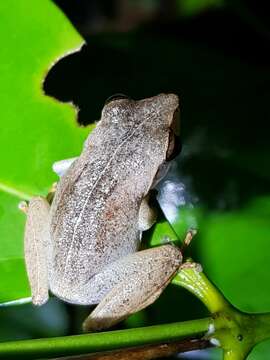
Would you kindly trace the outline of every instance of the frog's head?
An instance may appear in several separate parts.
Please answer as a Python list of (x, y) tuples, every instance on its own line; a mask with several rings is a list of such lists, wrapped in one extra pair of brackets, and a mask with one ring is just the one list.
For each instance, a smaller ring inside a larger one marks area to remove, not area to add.
[(102, 112), (102, 123), (106, 126), (113, 127), (119, 131), (130, 131), (137, 128), (145, 135), (149, 134), (150, 138), (154, 136), (169, 136), (169, 142), (167, 155), (167, 159), (169, 160), (179, 153), (180, 147), (178, 146), (180, 143), (176, 138), (180, 134), (179, 111), (179, 100), (177, 95), (173, 94), (160, 94), (156, 96), (137, 101), (129, 98), (122, 94), (118, 94), (109, 98), (106, 102)]
[(151, 112), (152, 112), (151, 121), (158, 124), (157, 126), (160, 128), (164, 127), (169, 135), (168, 147), (167, 149), (166, 160), (169, 161), (179, 154), (181, 150), (180, 131), (180, 121), (179, 100), (178, 96), (174, 94), (160, 94), (158, 95), (141, 101), (143, 108), (152, 109)]
[(171, 128), (178, 136), (180, 131), (179, 126), (179, 99), (177, 95), (173, 94), (163, 94), (163, 93), (156, 96), (142, 100), (137, 102), (139, 106), (142, 110), (146, 112), (146, 114), (151, 120), (156, 122), (159, 126), (167, 128)]
[(152, 124), (153, 128), (172, 128), (175, 133), (179, 134), (179, 128), (176, 127), (180, 124), (175, 120), (179, 112), (179, 100), (177, 95), (173, 94), (160, 94), (156, 96), (136, 101), (122, 94), (116, 94), (106, 100), (102, 113), (102, 118), (105, 122), (118, 124), (122, 126), (124, 125), (133, 126), (139, 125), (140, 123), (147, 122), (148, 124)]

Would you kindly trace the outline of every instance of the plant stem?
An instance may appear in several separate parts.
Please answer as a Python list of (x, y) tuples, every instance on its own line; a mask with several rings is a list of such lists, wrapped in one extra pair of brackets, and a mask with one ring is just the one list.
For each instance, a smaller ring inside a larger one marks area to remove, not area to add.
[(36, 359), (34, 358), (52, 357), (82, 354), (123, 348), (135, 346), (140, 346), (148, 344), (162, 343), (170, 341), (175, 341), (190, 337), (194, 337), (198, 338), (204, 335), (209, 330), (209, 326), (213, 323), (211, 318), (206, 318), (202, 319), (177, 323), (153, 326), (148, 327), (89, 334), (63, 337), (29, 340), (13, 341), (0, 343), (0, 358), (8, 359), (17, 358)]
[(219, 344), (224, 349), (224, 360), (244, 360), (256, 344), (270, 337), (270, 313), (264, 314), (250, 314), (244, 313), (238, 310), (231, 305), (220, 292), (207, 278), (201, 271), (198, 271), (198, 265), (188, 261), (171, 282), (187, 289), (202, 301), (211, 313), (213, 318), (213, 325), (207, 337), (215, 344)]
[(135, 347), (95, 353), (76, 356), (61, 358), (61, 360), (125, 360), (129, 359), (136, 360), (148, 360), (167, 357), (176, 354), (176, 353), (189, 351), (208, 348), (212, 346), (209, 341), (202, 339), (187, 339), (175, 342), (165, 343)]
[(191, 261), (187, 261), (186, 264), (190, 263), (191, 267), (186, 267), (180, 270), (177, 274), (172, 281), (173, 284), (184, 287), (192, 293), (204, 303), (204, 304), (212, 314), (221, 311), (223, 311), (230, 306), (227, 301), (224, 297), (211, 282), (210, 282), (202, 271), (198, 271), (198, 267), (196, 263), (192, 263)]

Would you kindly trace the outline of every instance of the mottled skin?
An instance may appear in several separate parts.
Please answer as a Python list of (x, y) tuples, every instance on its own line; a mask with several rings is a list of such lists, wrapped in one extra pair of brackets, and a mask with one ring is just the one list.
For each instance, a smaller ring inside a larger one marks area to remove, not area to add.
[[(148, 305), (156, 299), (180, 265), (182, 260), (182, 255), (178, 249), (169, 245), (136, 253), (139, 248), (142, 231), (151, 226), (151, 212), (145, 200), (159, 170), (172, 150), (172, 126), (174, 114), (178, 107), (178, 96), (171, 94), (162, 94), (152, 98), (136, 101), (129, 99), (120, 99), (112, 101), (103, 107), (101, 119), (86, 141), (80, 157), (76, 159), (59, 181), (50, 210), (41, 197), (35, 198), (30, 202), (25, 234), (25, 256), (34, 303), (41, 304), (48, 300), (44, 292), (44, 286), (48, 288), (57, 296), (68, 302), (80, 304), (94, 304), (101, 303), (85, 322), (85, 327), (94, 329), (107, 327), (134, 312)], [(36, 208), (42, 209), (42, 216), (37, 214)], [(33, 256), (33, 242), (38, 245)], [(44, 272), (49, 274), (44, 282)]]

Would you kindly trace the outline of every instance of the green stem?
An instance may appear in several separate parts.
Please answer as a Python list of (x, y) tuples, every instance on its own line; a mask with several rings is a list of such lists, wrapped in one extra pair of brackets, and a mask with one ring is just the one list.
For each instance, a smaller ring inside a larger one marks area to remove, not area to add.
[(177, 274), (172, 281), (173, 284), (180, 286), (185, 288), (195, 295), (196, 297), (200, 299), (212, 314), (222, 311), (230, 306), (225, 298), (207, 278), (202, 271), (198, 271), (197, 264), (187, 261), (185, 265), (190, 263), (191, 267), (186, 267), (182, 269)]
[(81, 335), (52, 338), (29, 340), (13, 341), (0, 343), (0, 358), (6, 359), (19, 358), (33, 359), (47, 357), (56, 357), (73, 355), (124, 348), (129, 347), (180, 340), (189, 337), (202, 337), (208, 330), (212, 321), (211, 317), (202, 319), (177, 323), (139, 328)]
[(211, 313), (213, 318), (212, 334), (210, 331), (208, 337), (212, 343), (219, 343), (224, 351), (224, 360), (241, 360), (245, 359), (254, 346), (258, 343), (270, 337), (270, 313), (266, 314), (249, 314), (241, 312), (232, 306), (212, 283), (207, 278), (201, 271), (198, 271), (198, 265), (188, 261), (171, 282), (187, 289), (202, 301)]

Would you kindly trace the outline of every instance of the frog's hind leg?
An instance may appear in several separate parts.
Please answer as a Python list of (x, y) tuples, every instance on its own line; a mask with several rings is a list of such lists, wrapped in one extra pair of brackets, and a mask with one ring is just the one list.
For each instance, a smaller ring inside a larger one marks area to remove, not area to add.
[(106, 286), (110, 288), (106, 295), (93, 312), (88, 316), (83, 325), (85, 331), (98, 330), (107, 328), (124, 319), (130, 315), (144, 308), (154, 302), (159, 296), (170, 281), (172, 277), (178, 269), (182, 261), (182, 255), (179, 249), (172, 245), (166, 245), (149, 249), (132, 254), (106, 267), (102, 273), (97, 275), (100, 279), (95, 279), (100, 287)]
[(24, 252), (27, 272), (32, 294), (32, 302), (36, 305), (43, 305), (48, 299), (48, 283), (46, 254), (48, 250), (49, 241), (48, 220), (50, 207), (45, 198), (39, 197), (33, 197), (30, 201), (26, 210), (27, 216), (24, 238)]

